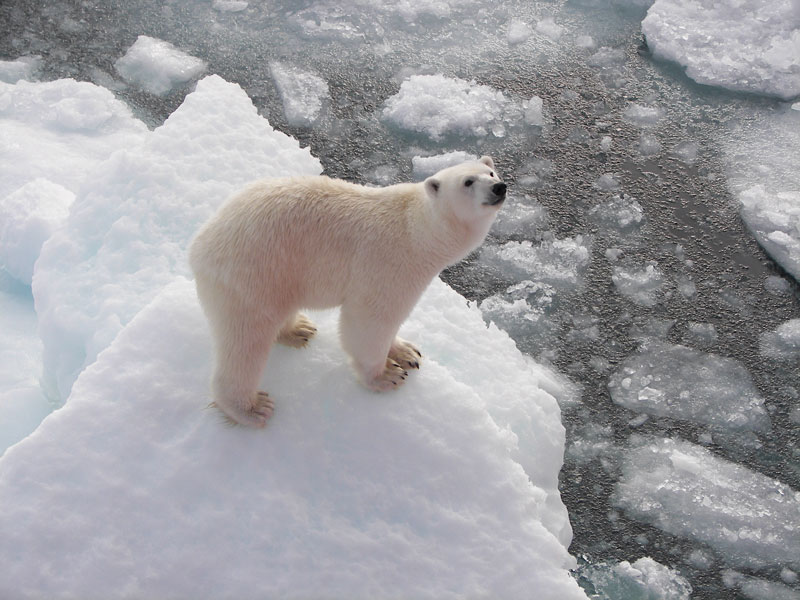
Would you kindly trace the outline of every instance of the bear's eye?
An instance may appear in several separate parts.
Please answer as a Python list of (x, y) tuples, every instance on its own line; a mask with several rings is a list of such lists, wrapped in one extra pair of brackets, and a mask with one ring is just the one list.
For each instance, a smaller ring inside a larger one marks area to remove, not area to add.
[(492, 172), (490, 172), (490, 177), (493, 178), (494, 178), (494, 173)]
[(474, 182), (474, 179), (470, 178), (466, 180), (465, 180), (464, 184), (466, 187), (470, 187)]

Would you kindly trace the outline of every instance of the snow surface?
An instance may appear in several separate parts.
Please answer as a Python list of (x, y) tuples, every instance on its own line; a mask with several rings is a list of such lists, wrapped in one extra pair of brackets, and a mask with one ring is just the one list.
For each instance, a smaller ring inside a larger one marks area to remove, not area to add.
[(127, 81), (153, 94), (161, 96), (166, 95), (174, 89), (195, 79), (206, 70), (205, 62), (180, 50), (168, 42), (147, 36), (140, 35), (124, 56), (118, 59), (115, 64), (116, 71)]
[(747, 370), (736, 360), (702, 352), (680, 345), (651, 343), (624, 360), (617, 371), (609, 379), (608, 387), (614, 402), (633, 410), (653, 415), (705, 424), (724, 429), (766, 431), (770, 429), (770, 419), (764, 407), (764, 400), (757, 391)]
[(402, 82), (397, 94), (388, 99), (382, 111), (383, 119), (402, 129), (423, 134), (436, 141), (441, 140), (446, 135), (457, 134), (482, 137), (492, 133), (500, 138), (506, 132), (503, 122), (516, 107), (501, 91), (475, 82), (435, 75), (414, 75)]
[(656, 57), (676, 62), (686, 68), (687, 75), (699, 83), (719, 86), (733, 90), (773, 95), (786, 100), (800, 95), (800, 7), (795, 0), (656, 0), (641, 25), (649, 47)]
[(555, 384), (547, 372), (522, 356), (503, 332), (483, 325), (479, 312), (438, 280), (433, 284), (401, 333), (419, 343), (427, 359), (421, 371), (396, 393), (377, 396), (357, 384), (337, 343), (335, 310), (313, 315), (321, 331), (307, 352), (278, 347), (271, 356), (262, 382), (279, 404), (267, 430), (258, 431), (228, 426), (214, 409), (208, 409), (207, 381), (212, 359), (211, 343), (192, 283), (179, 277), (135, 317), (98, 360), (81, 374), (65, 407), (49, 416), (34, 434), (7, 451), (0, 464), (1, 596), (6, 597), (203, 597), (217, 593), (230, 597), (498, 597), (585, 598), (565, 568), (574, 564), (564, 548), (570, 537), (568, 520), (556, 487), (564, 439), (556, 399), (542, 388)]
[(176, 274), (189, 274), (183, 251), (194, 232), (223, 201), (240, 186), (259, 177), (320, 173), (320, 164), (292, 138), (272, 129), (240, 87), (211, 75), (197, 83), (197, 87), (163, 125), (146, 134), (138, 146), (117, 152), (100, 165), (80, 189), (65, 225), (45, 243), (36, 266), (33, 287), (44, 350), (44, 381), (49, 396), (65, 400), (75, 378), (137, 313)]
[(716, 456), (704, 448), (682, 440), (641, 438), (635, 441), (622, 462), (622, 476), (615, 488), (614, 502), (633, 518), (655, 526), (671, 534), (705, 544), (717, 551), (727, 564), (751, 568), (784, 567), (796, 570), (800, 564), (800, 536), (797, 531), (800, 520), (800, 493), (782, 483)]

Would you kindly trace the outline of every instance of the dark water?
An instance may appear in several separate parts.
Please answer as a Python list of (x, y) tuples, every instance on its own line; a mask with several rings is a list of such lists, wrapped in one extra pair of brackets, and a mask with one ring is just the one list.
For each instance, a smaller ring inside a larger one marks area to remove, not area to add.
[[(702, 350), (737, 359), (746, 366), (768, 407), (774, 430), (753, 443), (707, 444), (715, 453), (800, 489), (800, 450), (796, 425), (788, 417), (800, 391), (800, 367), (766, 361), (758, 352), (758, 335), (800, 314), (800, 289), (760, 248), (747, 231), (726, 185), (719, 144), (730, 121), (740, 118), (742, 108), (772, 106), (770, 100), (718, 91), (691, 83), (677, 68), (652, 61), (638, 27), (644, 10), (625, 10), (602, 2), (594, 7), (560, 2), (506, 3), (488, 8), (476, 3), (443, 17), (422, 13), (411, 23), (395, 12), (366, 8), (354, 16), (337, 10), (334, 2), (320, 9), (310, 2), (252, 3), (244, 13), (219, 13), (207, 2), (153, 2), (142, 0), (103, 3), (6, 0), (0, 5), (0, 57), (42, 54), (41, 79), (72, 77), (110, 87), (153, 127), (179, 106), (191, 85), (160, 98), (123, 85), (112, 65), (142, 33), (165, 40), (208, 62), (208, 70), (241, 85), (271, 124), (309, 145), (330, 175), (372, 184), (411, 179), (411, 155), (460, 149), (493, 156), (514, 197), (527, 194), (549, 212), (547, 236), (590, 236), (592, 259), (579, 288), (560, 294), (558, 309), (550, 316), (556, 333), (546, 340), (526, 338), (510, 331), (522, 350), (552, 363), (581, 387), (581, 404), (563, 410), (569, 446), (600, 426), (611, 448), (589, 462), (567, 459), (561, 473), (561, 491), (575, 531), (571, 552), (590, 562), (631, 560), (647, 555), (681, 572), (694, 586), (693, 598), (736, 598), (720, 581), (722, 559), (705, 571), (691, 567), (684, 558), (699, 545), (630, 520), (609, 503), (630, 433), (678, 436), (696, 442), (705, 428), (658, 417), (632, 427), (634, 413), (612, 403), (607, 386), (608, 375), (639, 346), (634, 333), (655, 319), (675, 321), (664, 337), (672, 343), (686, 343), (689, 322), (712, 323), (719, 337)], [(543, 99), (550, 123), (546, 131), (511, 126), (504, 137), (451, 137), (437, 142), (391, 128), (377, 119), (380, 108), (410, 73), (439, 73), (493, 86), (518, 102), (536, 95)], [(331, 99), (322, 123), (312, 130), (288, 125), (267, 66), (273, 59), (318, 73), (329, 83)], [(608, 247), (620, 247), (633, 262), (657, 261), (667, 280), (664, 292), (654, 307), (637, 306), (617, 293), (611, 281), (612, 267), (603, 254)], [(623, 192), (639, 201), (648, 220), (636, 237), (622, 239), (601, 229), (587, 215), (589, 209), (612, 195), (593, 186), (604, 173), (616, 173)], [(466, 297), (479, 301), (516, 281), (476, 255), (444, 272), (443, 278)], [(508, 47), (504, 27), (512, 16), (532, 24), (550, 13), (566, 29), (562, 40)], [(657, 137), (663, 151), (647, 160), (636, 149), (642, 129), (619, 117), (631, 102), (660, 105), (666, 116), (648, 131)], [(600, 46), (619, 48), (624, 59), (607, 67), (587, 64), (588, 53), (568, 41), (580, 34), (590, 34)], [(298, 23), (327, 21), (353, 26), (345, 34), (311, 35)], [(686, 139), (699, 143), (698, 159), (691, 165), (669, 156), (669, 150)], [(597, 325), (599, 336), (588, 342), (568, 334), (582, 318)], [(764, 280), (772, 274), (790, 279), (790, 292), (779, 296), (765, 291)], [(516, 182), (535, 165), (548, 164), (534, 189), (524, 189)], [(675, 281), (684, 275), (693, 279), (698, 293), (689, 300), (678, 292)], [(597, 143), (605, 134), (614, 138), (611, 150), (602, 152)], [(777, 581), (776, 572), (753, 573)], [(606, 369), (596, 369), (597, 358), (605, 359)]]

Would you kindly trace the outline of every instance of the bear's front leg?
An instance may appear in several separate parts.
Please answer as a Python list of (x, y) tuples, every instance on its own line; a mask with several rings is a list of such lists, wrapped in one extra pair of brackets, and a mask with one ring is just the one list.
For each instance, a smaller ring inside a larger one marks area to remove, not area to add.
[[(342, 307), (340, 319), (340, 335), (343, 348), (351, 357), (358, 377), (365, 386), (375, 391), (384, 391), (397, 388), (404, 383), (413, 360), (412, 355), (418, 357), (418, 352), (409, 344), (394, 336), (400, 325), (386, 315), (375, 315), (366, 310), (359, 310), (356, 306), (347, 305)], [(393, 349), (401, 360), (391, 357)]]

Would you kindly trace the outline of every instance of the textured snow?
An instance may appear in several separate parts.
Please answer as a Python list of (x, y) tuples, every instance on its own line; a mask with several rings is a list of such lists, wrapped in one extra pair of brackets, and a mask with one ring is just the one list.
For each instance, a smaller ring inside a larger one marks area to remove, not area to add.
[(211, 75), (204, 79), (162, 126), (147, 134), (139, 145), (113, 154), (80, 189), (65, 224), (45, 243), (36, 266), (33, 287), (44, 350), (44, 381), (49, 396), (65, 400), (78, 373), (95, 359), (123, 327), (176, 274), (188, 274), (183, 254), (189, 238), (215, 207), (245, 182), (265, 176), (320, 173), (320, 163), (293, 139), (272, 129), (240, 87)]
[(628, 452), (621, 466), (622, 476), (615, 488), (614, 500), (630, 517), (659, 528), (671, 534), (707, 545), (717, 551), (727, 564), (751, 568), (782, 567), (797, 569), (800, 564), (800, 536), (797, 531), (800, 520), (800, 493), (780, 482), (718, 457), (702, 447), (677, 439), (645, 439), (639, 440)]
[(763, 400), (756, 389), (746, 369), (736, 360), (702, 352), (680, 345), (651, 343), (636, 353), (626, 358), (609, 380), (608, 387), (614, 402), (633, 410), (659, 416), (705, 424), (724, 429), (766, 431), (770, 426), (770, 420), (765, 409)]
[(719, 86), (733, 90), (773, 95), (787, 100), (800, 94), (800, 7), (795, 0), (656, 0), (642, 23), (642, 30), (655, 57), (676, 62), (685, 67), (687, 75), (699, 83)]
[(205, 71), (206, 65), (204, 61), (186, 53), (167, 42), (141, 34), (124, 55), (115, 62), (116, 71), (127, 81), (153, 94), (161, 96), (166, 95), (175, 88), (196, 79)]

